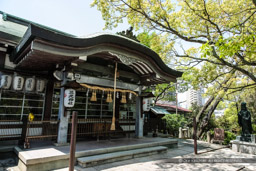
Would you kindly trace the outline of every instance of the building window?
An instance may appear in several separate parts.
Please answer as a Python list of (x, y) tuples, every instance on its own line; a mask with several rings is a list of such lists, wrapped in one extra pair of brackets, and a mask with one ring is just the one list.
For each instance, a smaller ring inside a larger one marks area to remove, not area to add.
[(43, 118), (44, 107), (45, 97), (44, 93), (30, 93), (23, 91), (4, 90), (0, 90), (0, 120), (22, 120), (23, 116), (27, 116), (29, 113), (33, 113), (35, 117), (34, 120), (42, 120)]
[[(90, 90), (87, 97), (87, 89), (78, 89), (80, 90), (76, 90), (76, 95), (75, 106), (70, 110), (79, 112), (78, 113), (78, 118), (80, 119), (95, 118), (112, 118), (113, 112), (113, 105), (112, 101), (111, 103), (106, 102), (107, 96), (107, 92), (104, 92), (104, 96), (102, 91), (97, 91), (96, 93), (97, 101), (95, 102), (90, 100), (92, 93)], [(120, 118), (125, 119), (131, 118), (135, 118), (135, 97), (131, 100), (127, 101), (127, 104), (120, 104)], [(57, 119), (58, 117), (59, 105), (60, 92), (60, 88), (55, 85), (53, 97), (52, 113), (51, 118), (53, 119)], [(112, 94), (112, 100), (113, 98), (113, 92)]]

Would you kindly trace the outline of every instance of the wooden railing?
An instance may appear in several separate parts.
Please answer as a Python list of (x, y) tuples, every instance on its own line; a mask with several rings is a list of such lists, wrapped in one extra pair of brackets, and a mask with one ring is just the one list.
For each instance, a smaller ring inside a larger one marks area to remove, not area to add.
[[(119, 120), (117, 119), (115, 123), (116, 125), (116, 129), (115, 131), (111, 131), (110, 128), (112, 120), (110, 119), (100, 119), (96, 118), (98, 119), (78, 119), (77, 130), (77, 137), (79, 138), (88, 137), (95, 137), (100, 138), (98, 137), (103, 137), (107, 138), (113, 134), (123, 133), (122, 134), (135, 132), (135, 120)], [(68, 134), (70, 137), (71, 133), (71, 121), (69, 124)]]
[(13, 140), (17, 140), (21, 139), (22, 130), (23, 122), (19, 120), (1, 120), (0, 123), (0, 141)]
[[(58, 134), (58, 126), (59, 122), (54, 120), (42, 121), (35, 121), (29, 122), (25, 116), (22, 121), (18, 120), (0, 120), (0, 141), (11, 140), (20, 140), (20, 145), (24, 145), (25, 148), (29, 148), (31, 140), (49, 140), (56, 141)], [(86, 137), (99, 138), (101, 137), (108, 138), (112, 135), (122, 134), (123, 135), (133, 133), (135, 132), (135, 120), (131, 119), (117, 119), (115, 125), (116, 123), (116, 130), (111, 132), (110, 128), (112, 120), (110, 119), (100, 119), (78, 119), (77, 131), (77, 135), (78, 139)], [(71, 129), (71, 121), (68, 126), (68, 139), (70, 139)]]

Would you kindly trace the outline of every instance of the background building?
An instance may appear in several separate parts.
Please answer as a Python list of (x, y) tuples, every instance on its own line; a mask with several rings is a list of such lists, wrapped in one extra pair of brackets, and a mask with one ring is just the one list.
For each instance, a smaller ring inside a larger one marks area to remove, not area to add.
[(189, 90), (185, 92), (185, 95), (186, 99), (182, 100), (181, 98), (181, 101), (185, 101), (182, 106), (188, 109), (189, 108), (193, 105), (191, 104), (197, 104), (198, 106), (202, 106), (204, 104), (204, 100), (202, 96), (203, 92), (203, 89), (196, 90), (192, 89), (187, 89)]

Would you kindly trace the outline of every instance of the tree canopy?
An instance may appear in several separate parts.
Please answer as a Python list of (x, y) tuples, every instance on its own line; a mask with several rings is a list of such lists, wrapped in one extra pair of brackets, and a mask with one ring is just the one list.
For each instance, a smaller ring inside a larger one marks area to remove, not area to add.
[[(91, 6), (96, 6), (100, 10), (105, 21), (105, 27), (110, 29), (115, 27), (125, 19), (127, 19), (128, 23), (136, 29), (141, 29), (149, 31), (153, 30), (161, 34), (165, 33), (169, 40), (175, 41), (180, 40), (191, 43), (199, 44), (200, 48), (191, 48), (183, 52), (172, 49), (169, 53), (173, 56), (183, 58), (182, 62), (184, 67), (187, 64), (198, 64), (203, 63), (214, 64), (207, 67), (209, 69), (221, 70), (227, 73), (233, 69), (237, 71), (248, 79), (253, 82), (246, 85), (255, 85), (256, 81), (255, 68), (256, 63), (255, 52), (256, 43), (255, 42), (255, 30), (256, 25), (255, 16), (256, 10), (255, 1), (251, 0), (241, 0), (237, 1), (233, 0), (179, 0), (175, 1), (169, 0), (165, 0), (161, 1), (157, 0), (94, 0)], [(224, 76), (223, 72), (214, 74)], [(214, 76), (210, 79), (214, 80)]]
[[(256, 0), (175, 0), (177, 1), (169, 0), (93, 0), (92, 6), (97, 6), (98, 10), (101, 11), (103, 19), (105, 20), (105, 28), (109, 29), (116, 27), (126, 19), (131, 26), (135, 28), (135, 30), (150, 33), (155, 32), (155, 37), (159, 36), (159, 41), (164, 40), (169, 43), (173, 42), (166, 52), (167, 59), (177, 66), (176, 69), (184, 70), (183, 79), (188, 81), (194, 88), (207, 88), (207, 94), (212, 96), (206, 104), (201, 113), (204, 121), (203, 125), (207, 125), (212, 113), (222, 99), (232, 101), (250, 100), (246, 97), (250, 91), (255, 91), (256, 85), (256, 24), (255, 16), (256, 12)], [(234, 96), (239, 97), (239, 100), (235, 99)], [(185, 47), (189, 44), (189, 48)], [(178, 45), (182, 46), (179, 49)]]

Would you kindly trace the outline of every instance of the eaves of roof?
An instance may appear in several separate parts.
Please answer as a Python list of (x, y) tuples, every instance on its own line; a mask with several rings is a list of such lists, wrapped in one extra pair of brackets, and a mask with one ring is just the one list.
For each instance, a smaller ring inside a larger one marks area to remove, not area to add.
[(48, 41), (57, 45), (63, 45), (68, 47), (72, 47), (79, 48), (89, 47), (101, 44), (113, 44), (130, 49), (134, 50), (147, 56), (151, 58), (152, 61), (154, 61), (162, 71), (177, 78), (182, 76), (182, 72), (174, 70), (168, 67), (161, 59), (158, 54), (149, 48), (137, 42), (123, 37), (123, 36), (108, 34), (103, 34), (93, 37), (84, 38), (80, 38), (62, 34), (56, 31), (52, 30), (36, 25), (30, 24), (25, 34), (19, 44), (16, 48), (14, 52), (11, 56), (11, 60), (15, 63), (18, 63), (21, 59), (19, 54), (23, 52), (32, 41), (36, 38), (41, 39), (45, 41)]

